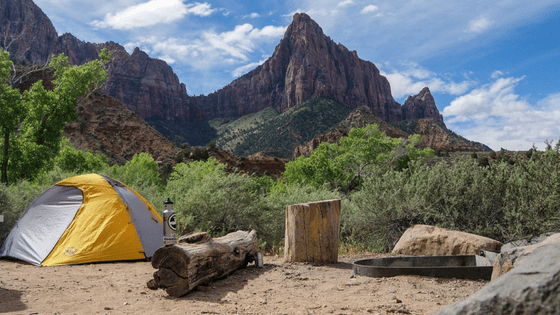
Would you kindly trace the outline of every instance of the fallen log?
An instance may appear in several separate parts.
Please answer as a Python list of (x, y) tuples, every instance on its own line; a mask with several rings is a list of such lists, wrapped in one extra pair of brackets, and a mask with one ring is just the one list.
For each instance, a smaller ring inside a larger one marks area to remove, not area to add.
[(155, 251), (152, 257), (152, 266), (158, 271), (154, 272), (154, 278), (147, 282), (147, 287), (153, 290), (164, 289), (170, 296), (179, 297), (188, 293), (199, 285), (207, 285), (214, 280), (224, 278), (239, 268), (244, 267), (249, 263), (255, 261), (258, 248), (256, 230), (251, 232), (239, 231), (231, 233), (219, 238), (212, 239), (207, 233), (203, 232), (181, 237), (176, 244), (161, 247)]

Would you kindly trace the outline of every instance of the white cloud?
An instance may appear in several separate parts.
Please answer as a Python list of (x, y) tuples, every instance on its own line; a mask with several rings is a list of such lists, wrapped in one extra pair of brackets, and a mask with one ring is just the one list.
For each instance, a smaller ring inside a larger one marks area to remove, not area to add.
[(93, 26), (99, 28), (111, 28), (119, 30), (128, 30), (140, 27), (152, 26), (159, 24), (166, 24), (174, 22), (183, 18), (189, 14), (206, 17), (214, 12), (209, 3), (197, 3), (185, 4), (180, 0), (152, 0), (140, 4), (128, 7), (116, 13), (107, 13), (102, 21), (96, 20), (90, 23)]
[[(152, 37), (140, 38), (138, 41), (126, 43), (125, 47), (130, 51), (135, 47), (139, 47), (143, 50), (149, 52), (152, 56), (166, 61), (171, 63), (178, 62), (187, 64), (195, 69), (204, 70), (222, 67), (226, 65), (234, 65), (250, 62), (251, 55), (263, 42), (276, 41), (282, 37), (286, 27), (266, 26), (260, 29), (254, 27), (250, 24), (237, 25), (232, 31), (219, 33), (209, 30), (205, 31), (198, 38), (170, 38), (164, 39), (157, 37)], [(230, 72), (236, 74), (243, 70), (238, 68)]]
[(336, 6), (341, 7), (343, 7), (348, 6), (354, 4), (354, 1), (352, 0), (346, 0), (341, 2)]
[(258, 13), (254, 12), (249, 15), (247, 16), (251, 18), (256, 18), (260, 17), (260, 14)]
[(560, 119), (560, 93), (550, 95), (533, 105), (516, 93), (515, 88), (525, 77), (496, 78), (497, 79), (453, 100), (449, 106), (445, 107), (442, 113), (449, 128), (471, 140), (481, 142), (496, 150), (503, 148), (510, 150), (528, 150), (534, 143), (538, 148), (543, 149), (545, 140), (558, 140), (560, 136), (560, 127), (557, 123)]
[(444, 108), (443, 113), (444, 116), (453, 116), (452, 121), (466, 121), (474, 119), (481, 119), (490, 116), (504, 116), (516, 112), (525, 111), (530, 107), (529, 103), (514, 93), (514, 88), (524, 77), (519, 78), (499, 78), (491, 84), (487, 84), (453, 100), (450, 105)]
[(216, 10), (212, 9), (211, 10), (211, 5), (207, 3), (200, 3), (196, 2), (196, 3), (187, 5), (188, 9), (188, 13), (190, 13), (199, 16), (205, 17), (210, 15)]
[(470, 21), (469, 22), (469, 27), (468, 32), (477, 33), (481, 33), (487, 31), (493, 23), (494, 22), (489, 20), (485, 17), (480, 16), (482, 17), (477, 17), (477, 18)]
[(467, 79), (457, 82), (447, 78), (442, 78), (435, 73), (424, 68), (415, 63), (409, 63), (411, 62), (400, 65), (405, 69), (397, 70), (393, 69), (390, 73), (381, 72), (388, 80), (390, 83), (392, 94), (395, 99), (400, 99), (409, 95), (417, 94), (425, 87), (429, 87), (432, 93), (444, 93), (454, 95), (459, 95), (465, 93), (470, 87), (474, 85), (474, 81)]
[(374, 12), (380, 9), (377, 6), (373, 5), (369, 5), (365, 7), (360, 11), (360, 14), (366, 14)]
[(504, 75), (505, 74), (501, 71), (497, 70), (495, 71), (491, 74), (491, 78), (494, 79), (496, 79)]
[(237, 68), (232, 71), (232, 76), (234, 77), (238, 77), (246, 73), (263, 64), (266, 60), (267, 59), (263, 59), (263, 60), (256, 62), (250, 63)]

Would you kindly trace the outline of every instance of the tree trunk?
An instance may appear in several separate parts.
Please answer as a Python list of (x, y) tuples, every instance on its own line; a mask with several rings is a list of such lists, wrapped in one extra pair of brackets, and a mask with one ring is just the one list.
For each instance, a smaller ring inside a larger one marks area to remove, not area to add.
[(8, 157), (9, 151), (9, 141), (10, 135), (8, 131), (5, 131), (4, 137), (3, 158), (2, 164), (1, 167), (1, 183), (3, 184), (7, 184), (8, 180), (7, 173), (7, 168), (9, 160), (9, 155)]
[(250, 233), (243, 231), (237, 231), (213, 240), (208, 234), (204, 232), (182, 237), (178, 240), (178, 244), (161, 247), (156, 250), (152, 258), (152, 266), (159, 271), (154, 272), (154, 278), (147, 283), (148, 288), (155, 290), (159, 288), (165, 289), (168, 294), (175, 297), (183, 296), (199, 285), (205, 285), (216, 279), (223, 278), (240, 268), (255, 260), (258, 247), (256, 233), (253, 229)]
[(284, 262), (304, 262), (327, 263), (336, 263), (338, 260), (338, 253), (340, 218), (340, 200), (330, 200), (318, 202), (292, 205), (286, 208), (286, 224), (285, 237)]

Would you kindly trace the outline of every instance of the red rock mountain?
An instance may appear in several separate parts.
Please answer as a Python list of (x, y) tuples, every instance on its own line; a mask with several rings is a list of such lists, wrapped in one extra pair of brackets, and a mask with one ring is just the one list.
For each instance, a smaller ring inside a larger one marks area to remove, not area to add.
[(113, 58), (109, 68), (109, 79), (103, 92), (122, 102), (125, 106), (143, 118), (159, 117), (168, 120), (186, 120), (194, 122), (214, 117), (239, 117), (271, 106), (281, 111), (299, 104), (310, 97), (328, 97), (353, 108), (366, 106), (385, 121), (397, 121), (413, 118), (430, 118), (439, 123), (443, 121), (428, 90), (424, 90), (402, 106), (393, 99), (388, 81), (373, 63), (360, 59), (355, 51), (350, 51), (341, 44), (337, 44), (324, 34), (320, 26), (304, 13), (295, 14), (293, 21), (271, 57), (263, 64), (220, 90), (206, 96), (191, 97), (170, 66), (162, 60), (152, 58), (137, 48), (131, 55), (119, 44), (112, 42), (96, 44), (81, 41), (70, 34), (59, 36), (47, 16), (30, 0), (12, 0), (0, 2), (0, 31), (4, 36), (0, 46), (6, 48), (15, 59), (44, 64), (50, 54), (65, 53), (73, 64), (79, 64), (95, 58), (102, 48), (107, 48), (113, 52)]
[(361, 60), (355, 51), (350, 51), (341, 44), (337, 44), (325, 35), (317, 23), (304, 13), (294, 14), (293, 21), (286, 31), (284, 37), (277, 46), (272, 56), (260, 66), (220, 90), (205, 97), (191, 99), (191, 103), (196, 113), (196, 119), (204, 119), (213, 115), (220, 117), (239, 117), (249, 113), (258, 111), (270, 106), (278, 110), (283, 110), (299, 104), (311, 97), (327, 97), (353, 108), (365, 105), (385, 121), (399, 121), (403, 119), (401, 105), (394, 101), (387, 79), (379, 74), (379, 70), (373, 63)]
[(409, 96), (402, 107), (404, 119), (417, 119), (430, 118), (437, 123), (445, 127), (443, 116), (439, 112), (437, 108), (434, 100), (432, 96), (428, 87), (426, 87), (417, 95), (413, 96)]

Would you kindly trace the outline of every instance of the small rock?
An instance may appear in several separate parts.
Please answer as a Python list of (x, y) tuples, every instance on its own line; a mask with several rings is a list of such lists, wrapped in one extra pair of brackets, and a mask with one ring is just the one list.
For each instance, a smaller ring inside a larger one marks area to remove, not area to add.
[(395, 298), (395, 302), (398, 303), (402, 303), (403, 301), (397, 298)]
[(113, 310), (113, 308), (111, 307), (106, 306), (105, 308), (104, 306), (104, 310)]

